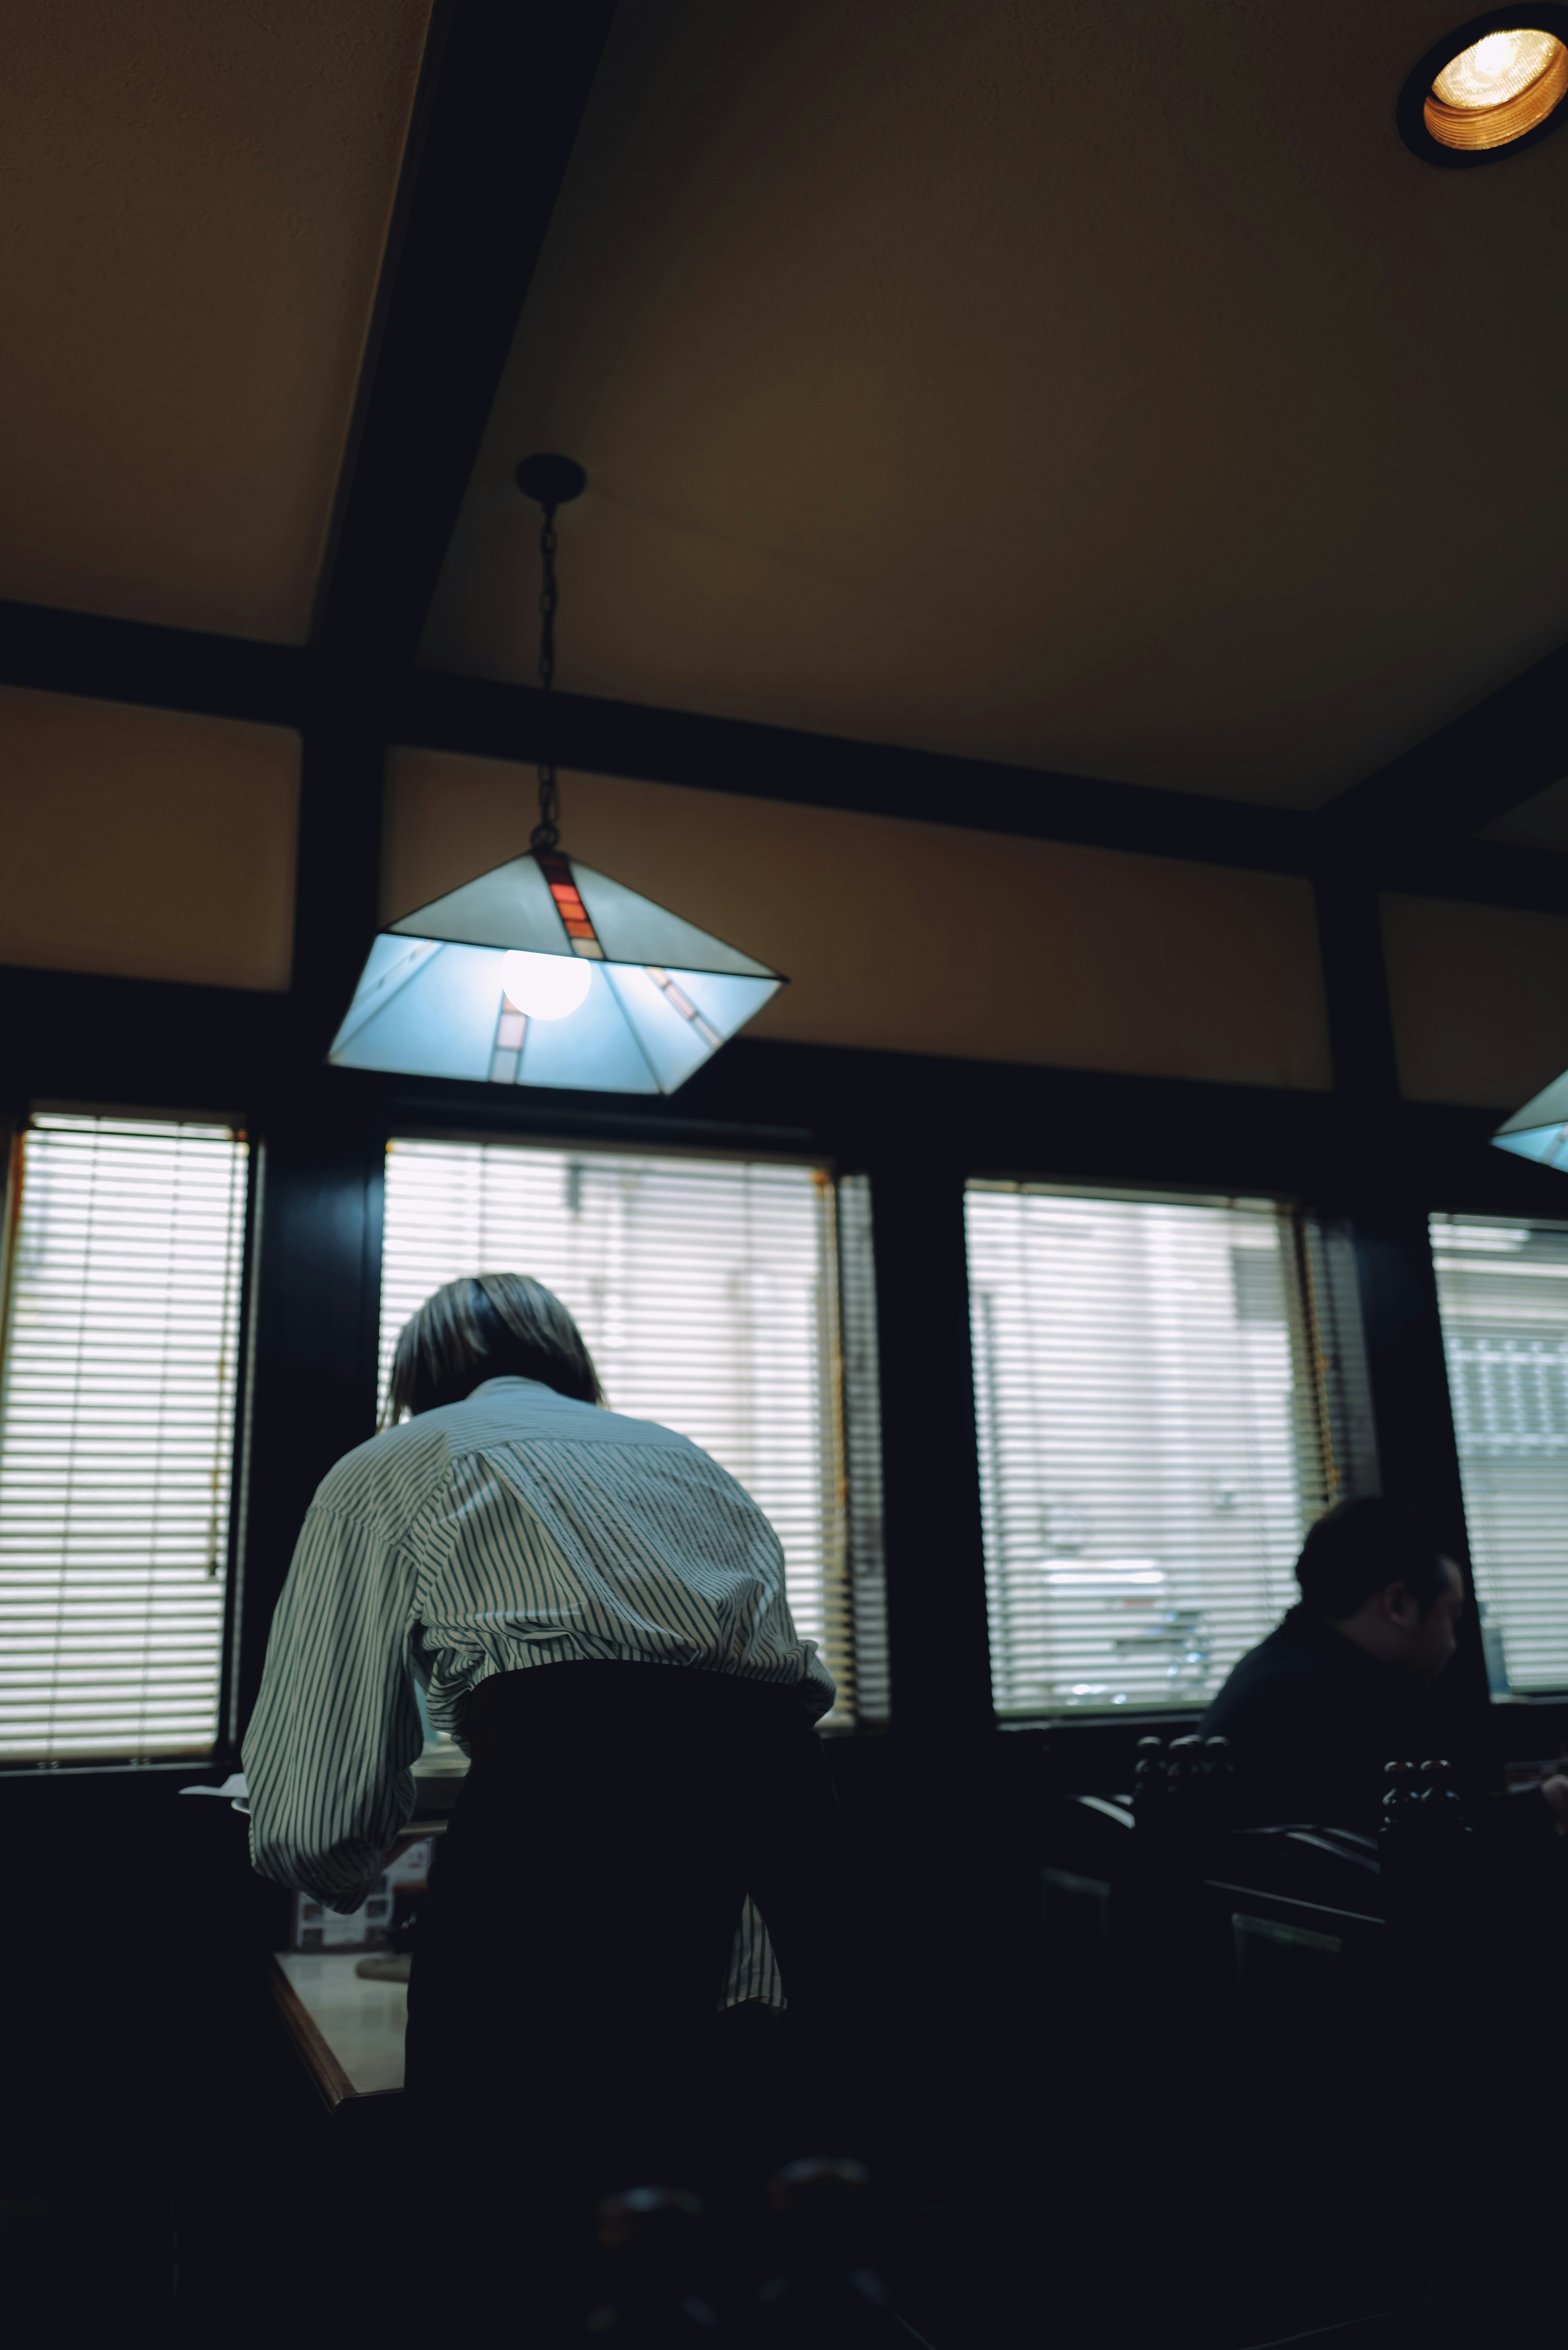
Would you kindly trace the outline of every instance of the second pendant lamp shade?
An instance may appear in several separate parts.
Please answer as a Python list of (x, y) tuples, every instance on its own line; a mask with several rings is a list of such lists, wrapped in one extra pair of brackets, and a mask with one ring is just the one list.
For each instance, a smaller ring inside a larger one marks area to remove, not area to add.
[[(545, 763), (539, 768), (540, 817), (527, 851), (397, 920), (377, 935), (327, 1059), (338, 1066), (500, 1084), (636, 1094), (670, 1094), (678, 1088), (785, 983), (781, 974), (560, 850), (556, 767)], [(558, 455), (535, 455), (518, 467), (518, 485), (543, 508), (540, 682), (547, 693), (555, 673), (556, 512), (587, 486), (581, 466)]]
[(335, 1066), (498, 1083), (645, 1094), (672, 1093), (785, 983), (780, 974), (609, 878), (553, 849), (536, 848), (489, 871), (397, 921), (378, 935), (328, 1057)]
[(1558, 1170), (1568, 1170), (1568, 1073), (1564, 1073), (1515, 1112), (1491, 1137), (1494, 1146)]

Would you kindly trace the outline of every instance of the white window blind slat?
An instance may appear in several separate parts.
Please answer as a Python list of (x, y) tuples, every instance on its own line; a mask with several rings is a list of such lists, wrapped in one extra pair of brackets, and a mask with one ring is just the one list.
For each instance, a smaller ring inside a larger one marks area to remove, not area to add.
[(15, 1761), (115, 1760), (209, 1752), (215, 1739), (225, 1586), (247, 1147), (223, 1126), (39, 1114), (14, 1147), (0, 1378), (0, 1758)]
[(1430, 1230), (1473, 1575), (1489, 1635), (1499, 1633), (1507, 1688), (1522, 1692), (1568, 1690), (1568, 1224), (1433, 1214)]
[(516, 1144), (398, 1139), (389, 1146), (384, 1222), (380, 1372), (385, 1394), (395, 1338), (409, 1315), (441, 1284), (460, 1275), (507, 1270), (532, 1274), (562, 1298), (581, 1326), (612, 1409), (660, 1422), (690, 1437), (738, 1479), (773, 1523), (785, 1553), (788, 1600), (798, 1632), (815, 1640), (839, 1690), (834, 1721), (853, 1711), (853, 1617), (841, 1419), (834, 1186), (819, 1170), (793, 1163), (650, 1157)]
[(993, 1699), (1003, 1719), (1129, 1705), (1206, 1705), (1238, 1657), (1267, 1634), (1297, 1595), (1292, 1572), (1307, 1526), (1345, 1488), (1334, 1464), (1306, 1286), (1305, 1258), (1292, 1219), (1271, 1203), (1208, 1204), (1070, 1194), (1045, 1186), (978, 1181), (968, 1186), (966, 1209)]

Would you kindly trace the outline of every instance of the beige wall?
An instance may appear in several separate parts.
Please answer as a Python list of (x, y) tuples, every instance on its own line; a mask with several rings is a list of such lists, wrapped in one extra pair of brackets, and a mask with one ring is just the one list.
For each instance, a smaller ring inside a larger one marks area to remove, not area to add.
[[(607, 778), (565, 775), (565, 847), (789, 974), (792, 982), (748, 1033), (810, 1042), (1314, 1089), (1332, 1082), (1311, 891), (1295, 879)], [(382, 909), (391, 920), (525, 847), (534, 816), (533, 772), (512, 764), (405, 749), (390, 759)]]
[[(565, 777), (567, 847), (789, 973), (792, 983), (753, 1026), (756, 1035), (1012, 1062), (1323, 1089), (1332, 1081), (1309, 889), (1281, 877), (599, 777)], [(289, 984), (298, 785), (298, 737), (285, 730), (0, 688), (0, 962), (277, 991)], [(1512, 1108), (1568, 1066), (1568, 918), (1393, 895), (1383, 899), (1384, 935), (1402, 1088), (1411, 1099)], [(524, 847), (535, 815), (532, 770), (447, 754), (396, 751), (389, 764), (382, 906), (388, 918), (410, 909)]]
[(1505, 1108), (1518, 1107), (1568, 1066), (1568, 917), (1390, 894), (1382, 899), (1384, 941), (1402, 1093), (1407, 1098)]
[(0, 962), (271, 991), (287, 988), (290, 972), (299, 761), (298, 737), (287, 730), (0, 688)]

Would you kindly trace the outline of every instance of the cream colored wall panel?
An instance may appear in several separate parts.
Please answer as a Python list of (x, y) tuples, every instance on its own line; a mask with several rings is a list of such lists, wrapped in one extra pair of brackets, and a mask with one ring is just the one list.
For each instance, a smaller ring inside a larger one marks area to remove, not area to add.
[[(563, 778), (565, 847), (790, 975), (791, 983), (751, 1027), (750, 1035), (855, 1046), (1318, 1089), (1332, 1081), (1310, 889), (1290, 879), (597, 776)], [(535, 814), (533, 772), (507, 764), (402, 749), (390, 762), (382, 916), (390, 920), (524, 847)]]
[(1568, 917), (1391, 894), (1381, 900), (1384, 941), (1402, 1092), (1406, 1098), (1502, 1107), (1518, 1107), (1568, 1066)]
[(0, 962), (275, 992), (289, 985), (299, 779), (299, 738), (290, 731), (201, 716), (0, 689)]

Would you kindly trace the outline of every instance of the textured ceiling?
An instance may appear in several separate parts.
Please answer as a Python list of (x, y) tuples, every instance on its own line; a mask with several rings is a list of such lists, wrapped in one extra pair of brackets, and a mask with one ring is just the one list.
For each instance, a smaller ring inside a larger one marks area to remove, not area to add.
[(1393, 104), (1407, 70), (1456, 13), (1407, 0), (1264, 9), (1247, 0), (623, 0), (431, 616), (423, 658), (468, 673), (527, 678), (534, 663), (535, 517), (511, 486), (520, 454), (556, 446), (587, 465), (591, 492), (562, 518), (561, 683), (574, 689), (1126, 779), (1311, 807), (1418, 740), (1568, 636), (1568, 442), (1561, 430), (1568, 317), (1559, 288), (1558, 225), (1568, 200), (1568, 134), (1480, 172), (1440, 172), (1415, 161), (1395, 134)]
[(410, 120), (431, 0), (16, 0), (5, 12), (0, 99), (0, 596), (235, 634), (298, 642), (308, 626)]

